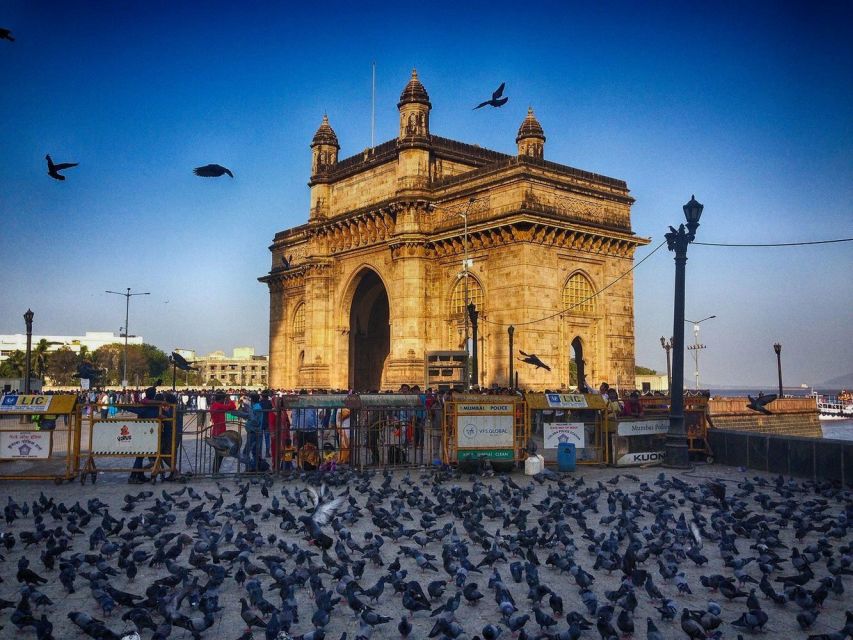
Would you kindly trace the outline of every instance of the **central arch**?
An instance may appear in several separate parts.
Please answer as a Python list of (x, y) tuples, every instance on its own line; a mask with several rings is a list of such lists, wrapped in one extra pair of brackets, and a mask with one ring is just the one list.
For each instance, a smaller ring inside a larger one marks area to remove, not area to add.
[(359, 276), (359, 281), (354, 293), (350, 309), (349, 372), (349, 387), (356, 391), (380, 390), (385, 364), (390, 351), (390, 314), (389, 301), (386, 288), (376, 272), (365, 268)]

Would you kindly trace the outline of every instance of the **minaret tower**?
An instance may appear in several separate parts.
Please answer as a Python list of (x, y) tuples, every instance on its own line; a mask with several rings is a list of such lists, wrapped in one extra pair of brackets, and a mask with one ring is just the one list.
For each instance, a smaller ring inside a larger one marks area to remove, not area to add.
[(324, 114), (322, 122), (314, 136), (311, 143), (312, 155), (312, 168), (309, 186), (311, 190), (310, 219), (322, 218), (326, 216), (328, 211), (330, 183), (330, 173), (337, 163), (340, 146), (336, 135), (329, 123), (328, 117)]
[(544, 159), (544, 144), (546, 140), (543, 129), (534, 114), (532, 107), (529, 107), (527, 115), (520, 127), (516, 139), (518, 150), (518, 155), (532, 157), (539, 159)]
[(427, 184), (429, 173), (429, 115), (431, 107), (428, 94), (419, 79), (416, 70), (413, 70), (410, 80), (404, 89), (397, 106), (400, 114), (400, 127), (398, 139), (399, 156), (398, 163), (398, 188), (403, 190), (424, 188)]

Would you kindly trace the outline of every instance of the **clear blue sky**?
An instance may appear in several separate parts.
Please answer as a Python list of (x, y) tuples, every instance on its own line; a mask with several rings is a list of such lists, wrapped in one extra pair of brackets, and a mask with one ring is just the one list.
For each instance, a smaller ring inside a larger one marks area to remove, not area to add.
[[(224, 349), (246, 344), (267, 353), (268, 292), (255, 278), (269, 271), (268, 247), (275, 232), (307, 221), (311, 138), (326, 111), (341, 143), (341, 158), (361, 151), (370, 144), (370, 65), (377, 62), (376, 142), (396, 136), (398, 95), (416, 66), (432, 100), (431, 130), (440, 135), (514, 154), (516, 131), (530, 103), (547, 133), (546, 159), (626, 180), (634, 196), (633, 229), (653, 242), (636, 255), (641, 258), (662, 239), (668, 225), (683, 221), (681, 206), (693, 193), (706, 206), (698, 240), (712, 242), (786, 242), (853, 237), (853, 43), (851, 2), (669, 3), (327, 3), (313, 4), (209, 2), (65, 3), (25, 0), (0, 6), (0, 26), (12, 29), (16, 42), (0, 41), (2, 152), (0, 156), (0, 261), (4, 282), (0, 306), (0, 333), (23, 332), (22, 314), (29, 306), (36, 312), (35, 333), (77, 334), (87, 330), (118, 330), (124, 321), (124, 301), (104, 289), (152, 292), (131, 302), (130, 331), (163, 348)], [(781, 341), (786, 383), (813, 383), (853, 371), (853, 306), (850, 286), (853, 246), (844, 244), (784, 249), (732, 249), (692, 246), (688, 264), (687, 318), (719, 317), (702, 324), (702, 380), (772, 386), (776, 378), (772, 342)], [(659, 338), (672, 332), (673, 256), (662, 249), (635, 271), (637, 364), (666, 369)], [(194, 165), (221, 162), (235, 172), (235, 179), (203, 180), (190, 174)], [(470, 110), (504, 80), (510, 102), (500, 110)], [(45, 153), (58, 162), (79, 161), (63, 184), (45, 176)]]

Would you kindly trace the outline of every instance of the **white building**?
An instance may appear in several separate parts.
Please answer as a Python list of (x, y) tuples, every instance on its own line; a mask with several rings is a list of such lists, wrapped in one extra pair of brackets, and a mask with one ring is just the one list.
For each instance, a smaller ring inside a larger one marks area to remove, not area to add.
[[(118, 343), (123, 345), (125, 339), (123, 335), (117, 335), (110, 332), (87, 332), (82, 336), (67, 336), (33, 335), (31, 341), (33, 346), (43, 339), (50, 343), (49, 353), (67, 347), (76, 353), (80, 352), (81, 347), (86, 346), (91, 353), (104, 345)], [(17, 350), (26, 352), (26, 334), (14, 334), (10, 335), (0, 335), (0, 362), (8, 358), (11, 353)], [(127, 339), (128, 344), (143, 345), (143, 336), (130, 335)]]

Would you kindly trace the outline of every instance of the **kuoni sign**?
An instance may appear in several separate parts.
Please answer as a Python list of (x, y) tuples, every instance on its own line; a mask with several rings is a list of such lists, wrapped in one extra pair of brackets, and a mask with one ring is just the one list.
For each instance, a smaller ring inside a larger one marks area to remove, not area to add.
[(21, 432), (0, 432), (0, 459), (43, 459), (49, 457), (51, 446), (51, 432), (23, 431)]
[(51, 403), (52, 396), (46, 395), (5, 395), (0, 403), (0, 412), (19, 413), (24, 413), (47, 412)]

